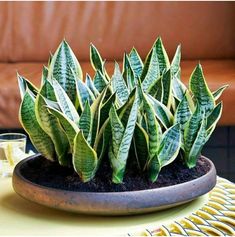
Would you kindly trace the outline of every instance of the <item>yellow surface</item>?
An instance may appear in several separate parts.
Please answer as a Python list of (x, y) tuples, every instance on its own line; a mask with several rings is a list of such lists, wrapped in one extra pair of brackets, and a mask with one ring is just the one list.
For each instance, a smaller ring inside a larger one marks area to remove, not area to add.
[(0, 235), (20, 235), (24, 236), (31, 235), (50, 236), (77, 235), (88, 236), (86, 235), (107, 236), (122, 235), (126, 236), (127, 233), (131, 233), (153, 228), (157, 226), (164, 225), (182, 218), (189, 215), (203, 206), (208, 200), (208, 195), (204, 195), (196, 200), (184, 205), (164, 211), (143, 215), (123, 217), (101, 217), (80, 215), (56, 210), (38, 205), (25, 200), (20, 197), (13, 191), (11, 183), (11, 178), (0, 178)]
[(217, 177), (217, 183), (215, 187), (209, 194), (209, 199), (207, 203), (202, 207), (197, 210), (191, 214), (170, 223), (166, 225), (159, 225), (159, 224), (152, 228), (146, 228), (139, 232), (135, 232), (128, 234), (131, 236), (197, 236), (235, 236), (235, 184), (223, 178)]

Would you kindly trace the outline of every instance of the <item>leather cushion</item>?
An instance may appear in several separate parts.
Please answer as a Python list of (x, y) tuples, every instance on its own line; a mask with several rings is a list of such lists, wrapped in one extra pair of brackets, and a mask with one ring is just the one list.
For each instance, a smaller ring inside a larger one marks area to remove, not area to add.
[(63, 38), (66, 38), (74, 50), (80, 61), (89, 61), (89, 43), (92, 41), (107, 60), (113, 59), (120, 60), (124, 51), (129, 51), (133, 45), (137, 48), (142, 56), (146, 55), (157, 36), (161, 36), (164, 42), (169, 55), (172, 56), (178, 44), (181, 43), (183, 47), (183, 55), (184, 59), (204, 59), (235, 58), (235, 32), (234, 28), (235, 16), (235, 3), (231, 2), (139, 2), (108, 2), (103, 1), (97, 2), (46, 2), (0, 2), (0, 25), (1, 29), (0, 42), (0, 62), (25, 62), (46, 61), (50, 50), (53, 52)]

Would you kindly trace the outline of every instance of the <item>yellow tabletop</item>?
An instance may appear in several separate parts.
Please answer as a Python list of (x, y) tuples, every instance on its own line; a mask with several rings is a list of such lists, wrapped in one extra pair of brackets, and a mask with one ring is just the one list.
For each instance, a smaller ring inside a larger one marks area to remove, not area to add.
[(20, 235), (24, 236), (31, 235), (49, 236), (78, 235), (86, 236), (91, 235), (101, 236), (127, 235), (127, 233), (131, 233), (141, 231), (147, 228), (151, 229), (161, 225), (166, 225), (171, 222), (184, 217), (201, 208), (208, 200), (208, 195), (205, 195), (187, 204), (167, 210), (144, 215), (121, 217), (104, 217), (80, 215), (52, 209), (27, 201), (16, 194), (13, 189), (11, 183), (11, 178), (0, 178), (0, 235)]

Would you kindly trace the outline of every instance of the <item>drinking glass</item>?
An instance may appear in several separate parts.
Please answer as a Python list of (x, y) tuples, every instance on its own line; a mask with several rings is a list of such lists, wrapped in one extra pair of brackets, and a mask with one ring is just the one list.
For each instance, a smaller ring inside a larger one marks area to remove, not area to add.
[(20, 161), (25, 154), (27, 137), (25, 134), (17, 133), (2, 133), (4, 134), (0, 134), (0, 177), (4, 177), (11, 176), (14, 168), (16, 164)]

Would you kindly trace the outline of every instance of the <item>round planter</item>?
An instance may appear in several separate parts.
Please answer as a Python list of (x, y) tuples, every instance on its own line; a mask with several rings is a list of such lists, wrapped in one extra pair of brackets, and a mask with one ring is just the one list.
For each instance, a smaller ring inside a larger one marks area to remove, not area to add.
[(42, 205), (62, 210), (80, 213), (98, 215), (128, 215), (146, 213), (165, 209), (183, 204), (209, 192), (216, 185), (216, 171), (212, 162), (208, 159), (204, 157), (210, 168), (208, 172), (204, 175), (191, 181), (171, 186), (153, 189), (136, 191), (114, 192), (78, 192), (59, 189), (51, 188), (33, 183), (27, 179), (22, 175), (21, 168), (23, 164), (31, 159), (35, 159), (39, 156), (38, 155), (30, 157), (18, 163), (14, 170), (12, 182), (13, 182), (13, 187), (16, 193), (26, 199)]

